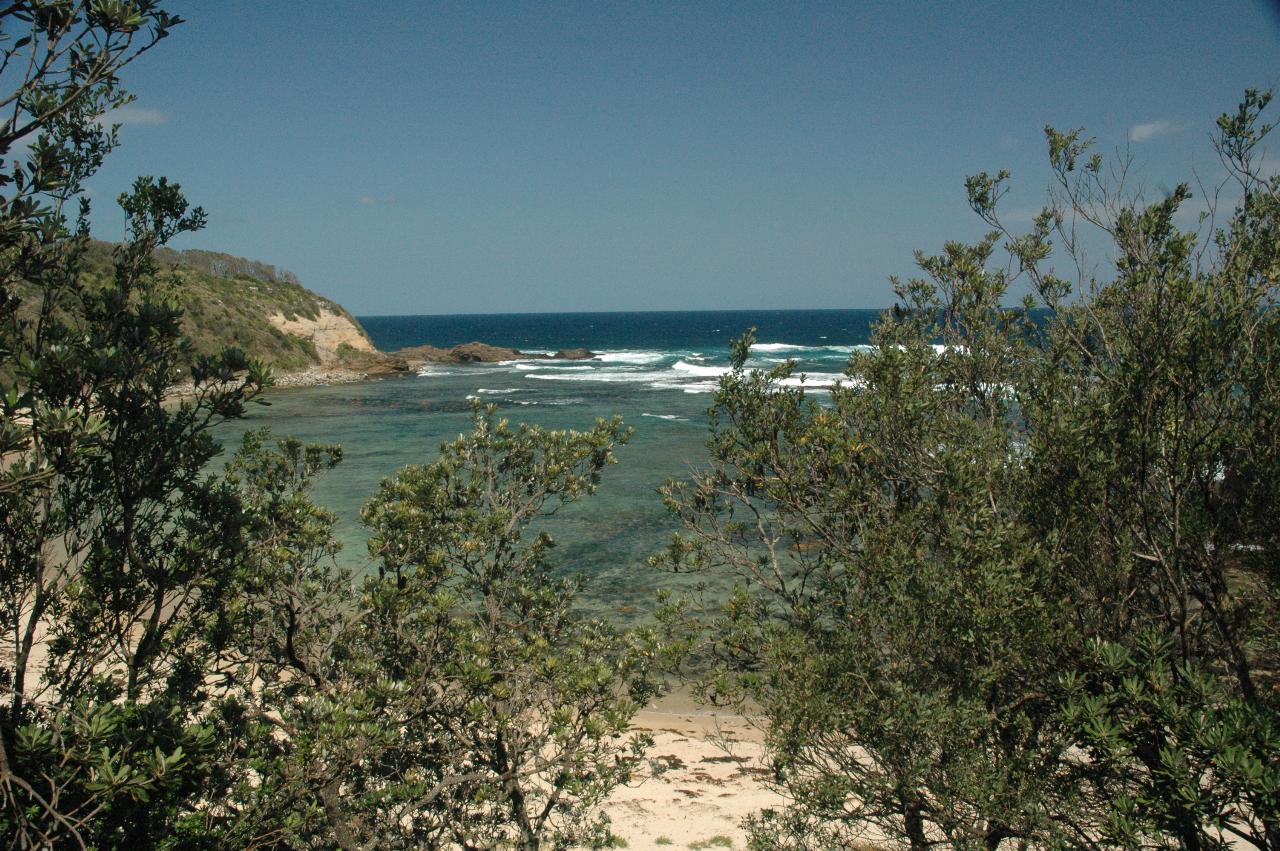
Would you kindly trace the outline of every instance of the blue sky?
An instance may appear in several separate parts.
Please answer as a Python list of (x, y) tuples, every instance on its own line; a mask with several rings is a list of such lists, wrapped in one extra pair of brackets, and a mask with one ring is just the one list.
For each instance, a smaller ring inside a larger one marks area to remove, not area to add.
[(964, 205), (963, 177), (979, 170), (1011, 169), (1015, 184), (1005, 206), (1028, 218), (1049, 186), (1041, 128), (1086, 126), (1105, 154), (1128, 148), (1143, 183), (1151, 193), (1218, 167), (1208, 140), (1212, 123), (1247, 88), (1280, 84), (1280, 14), (1265, 2), (989, 3), (579, 3), (226, 2), (169, 3), (188, 23), (123, 74), (138, 100), (120, 116), (122, 145), (92, 182), (97, 236), (119, 239), (122, 225), (109, 203), (137, 174), (166, 174), (209, 212), (209, 228), (177, 245), (225, 251), (281, 265), (358, 314), (664, 309), (881, 307), (892, 302), (887, 276), (911, 274), (913, 250), (937, 251), (946, 239), (975, 239), (985, 230)]

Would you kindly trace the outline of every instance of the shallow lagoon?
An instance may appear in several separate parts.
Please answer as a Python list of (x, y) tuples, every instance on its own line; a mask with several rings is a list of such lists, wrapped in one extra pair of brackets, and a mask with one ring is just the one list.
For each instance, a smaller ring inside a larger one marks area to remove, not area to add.
[(338, 513), (337, 534), (344, 547), (339, 559), (358, 571), (374, 569), (358, 514), (381, 480), (404, 465), (433, 461), (441, 444), (470, 429), (472, 397), (497, 406), (500, 416), (558, 429), (589, 427), (596, 418), (618, 414), (636, 433), (617, 453), (619, 462), (605, 472), (598, 494), (563, 508), (547, 525), (558, 545), (551, 556), (561, 571), (585, 573), (589, 583), (582, 599), (589, 608), (627, 619), (653, 611), (656, 588), (688, 586), (697, 578), (653, 569), (644, 562), (668, 543), (676, 526), (656, 491), (668, 479), (682, 477), (706, 460), (707, 412), (718, 377), (728, 368), (728, 341), (752, 324), (762, 327), (750, 365), (765, 368), (792, 357), (799, 360), (807, 384), (821, 389), (837, 378), (853, 346), (866, 343), (870, 310), (757, 314), (681, 314), (673, 321), (655, 322), (649, 313), (629, 323), (616, 315), (561, 315), (541, 317), (421, 317), (416, 331), (408, 330), (415, 317), (362, 319), (379, 347), (390, 350), (408, 337), (451, 345), (433, 325), (453, 319), (455, 335), (540, 352), (581, 344), (601, 354), (588, 362), (533, 361), (436, 367), (422, 375), (349, 385), (271, 390), (266, 396), (267, 406), (252, 406), (247, 420), (223, 426), (219, 434), (230, 453), (245, 429), (268, 427), (277, 435), (293, 435), (305, 441), (342, 444), (345, 460), (317, 483), (315, 500)]
[[(645, 394), (620, 393), (616, 387), (576, 387), (571, 398), (518, 399), (519, 394), (480, 396), (497, 405), (501, 416), (553, 428), (588, 428), (597, 415), (620, 414), (636, 432), (629, 443), (617, 451), (619, 462), (605, 472), (598, 494), (563, 508), (548, 526), (558, 545), (552, 557), (564, 571), (585, 571), (590, 578), (588, 598), (624, 612), (652, 608), (654, 586), (670, 583), (673, 578), (644, 564), (646, 558), (663, 547), (675, 527), (655, 491), (669, 478), (681, 476), (705, 457), (707, 395), (668, 391)], [(247, 420), (222, 427), (221, 436), (229, 452), (246, 428), (269, 427), (276, 435), (293, 435), (305, 441), (342, 444), (344, 461), (319, 481), (314, 499), (339, 514), (337, 533), (344, 545), (341, 561), (359, 570), (372, 568), (358, 512), (382, 479), (406, 464), (427, 463), (436, 457), (439, 445), (470, 429), (470, 397), (494, 382), (494, 367), (460, 367), (460, 375), (417, 377), (329, 387), (284, 389), (267, 394), (268, 407), (254, 406)]]

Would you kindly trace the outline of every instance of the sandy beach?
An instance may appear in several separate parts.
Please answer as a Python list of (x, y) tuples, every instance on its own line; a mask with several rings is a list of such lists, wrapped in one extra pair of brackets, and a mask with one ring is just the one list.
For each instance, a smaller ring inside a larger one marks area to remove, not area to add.
[(768, 774), (762, 760), (762, 732), (750, 719), (736, 715), (715, 713), (693, 705), (688, 699), (674, 694), (637, 714), (632, 727), (651, 733), (655, 743), (649, 752), (651, 763), (659, 769), (636, 784), (616, 789), (607, 806), (614, 834), (624, 840), (629, 849), (746, 848), (746, 834), (741, 822), (750, 813), (783, 803), (783, 798), (765, 787), (761, 779)]

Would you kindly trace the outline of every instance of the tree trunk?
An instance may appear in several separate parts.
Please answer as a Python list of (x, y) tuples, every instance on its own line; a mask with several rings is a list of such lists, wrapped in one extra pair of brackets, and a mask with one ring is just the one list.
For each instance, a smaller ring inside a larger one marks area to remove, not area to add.
[(918, 799), (913, 798), (904, 802), (903, 806), (904, 828), (910, 844), (911, 851), (926, 851), (930, 846), (925, 834), (922, 810)]
[(1268, 822), (1264, 822), (1264, 833), (1266, 840), (1266, 846), (1269, 851), (1280, 851), (1280, 825)]
[(354, 832), (344, 817), (340, 800), (340, 785), (338, 779), (333, 779), (321, 786), (319, 796), (328, 821), (333, 831), (334, 840), (338, 847), (346, 851), (360, 851), (360, 843)]

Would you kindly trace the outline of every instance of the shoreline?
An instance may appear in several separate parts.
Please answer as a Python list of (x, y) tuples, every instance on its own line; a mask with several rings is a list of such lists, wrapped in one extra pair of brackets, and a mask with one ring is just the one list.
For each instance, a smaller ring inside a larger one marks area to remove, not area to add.
[(317, 387), (370, 382), (393, 378), (406, 377), (414, 373), (406, 372), (379, 374), (339, 367), (318, 367), (273, 374), (270, 389), (283, 388)]
[[(589, 360), (598, 357), (595, 353), (583, 348), (562, 349), (553, 354), (529, 352), (477, 342), (472, 342), (444, 349), (425, 344), (390, 352), (375, 350), (365, 352), (352, 366), (334, 359), (301, 369), (273, 373), (271, 388), (336, 386), (412, 376), (428, 364), (446, 363), (456, 365), (499, 363), (512, 360), (536, 360), (565, 361)], [(181, 401), (195, 395), (191, 381), (184, 381), (170, 387), (166, 394), (166, 401)]]
[[(372, 375), (364, 372), (339, 368), (316, 367), (272, 375), (272, 382), (264, 390), (293, 389), (357, 384), (401, 377), (409, 374)], [(166, 406), (178, 404), (195, 397), (194, 385), (189, 381), (184, 381), (167, 388), (163, 401)]]

